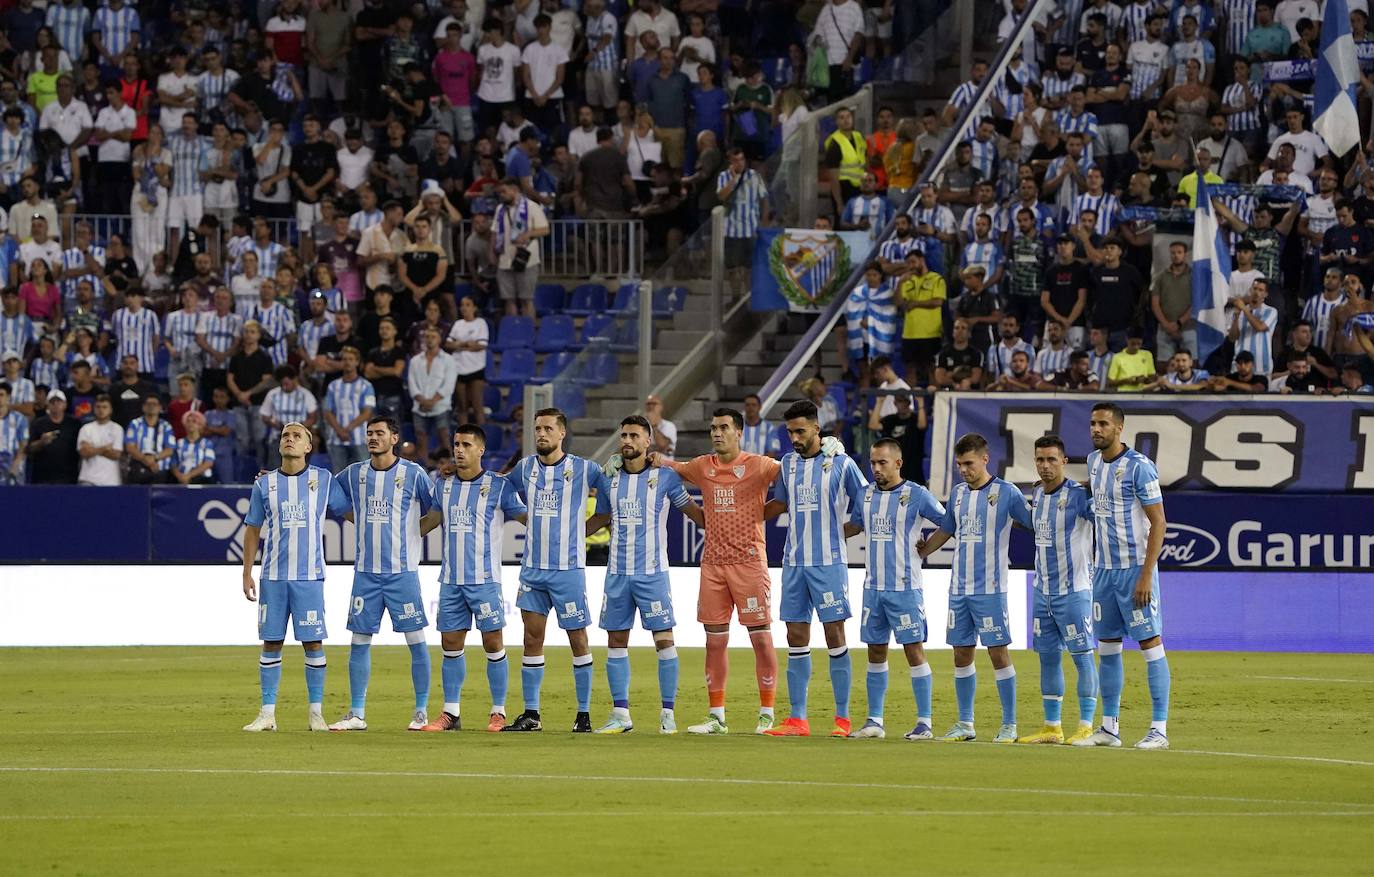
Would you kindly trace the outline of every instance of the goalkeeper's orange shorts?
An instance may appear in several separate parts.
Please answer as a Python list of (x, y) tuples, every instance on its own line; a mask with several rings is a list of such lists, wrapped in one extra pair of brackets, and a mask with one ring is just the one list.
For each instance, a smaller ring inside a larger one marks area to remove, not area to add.
[(765, 562), (753, 563), (711, 565), (703, 564), (700, 568), (700, 585), (698, 605), (698, 622), (705, 624), (729, 624), (732, 609), (737, 611), (740, 624), (749, 627), (771, 623), (771, 582)]

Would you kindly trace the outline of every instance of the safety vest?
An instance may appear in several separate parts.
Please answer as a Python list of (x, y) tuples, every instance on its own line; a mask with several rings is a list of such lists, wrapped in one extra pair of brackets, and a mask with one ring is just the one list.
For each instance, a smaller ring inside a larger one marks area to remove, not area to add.
[(837, 130), (827, 138), (826, 147), (832, 140), (839, 146), (841, 154), (841, 162), (837, 172), (839, 179), (852, 185), (857, 188), (861, 184), (863, 175), (866, 171), (867, 145), (863, 136), (856, 131), (851, 131), (847, 137)]

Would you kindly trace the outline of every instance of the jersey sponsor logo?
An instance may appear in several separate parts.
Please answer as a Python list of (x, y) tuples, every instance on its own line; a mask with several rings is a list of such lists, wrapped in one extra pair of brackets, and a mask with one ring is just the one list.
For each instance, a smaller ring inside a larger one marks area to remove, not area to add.
[(731, 513), (736, 512), (734, 487), (720, 487), (718, 486), (713, 488), (713, 494), (714, 510), (717, 512), (727, 512)]
[(623, 498), (618, 501), (617, 508), (617, 520), (620, 525), (625, 528), (640, 526), (644, 523), (643, 510), (643, 504), (636, 498)]
[(559, 510), (559, 492), (555, 489), (546, 488), (537, 490), (535, 514), (542, 517), (557, 517)]
[(1034, 541), (1037, 546), (1044, 547), (1053, 547), (1054, 543), (1054, 530), (1053, 526), (1050, 522), (1044, 521), (1042, 522), (1036, 522), (1035, 535)]
[(818, 510), (819, 506), (819, 492), (817, 488), (813, 486), (799, 486), (797, 489), (797, 512), (813, 512)]
[(894, 532), (894, 521), (892, 517), (888, 516), (875, 516), (871, 518), (869, 527), (870, 541), (892, 541)]
[(475, 524), (475, 515), (471, 509), (457, 505), (452, 505), (449, 512), (449, 532), (461, 533), (472, 532)]
[(983, 519), (974, 512), (969, 512), (961, 517), (959, 524), (959, 542), (981, 542), (983, 537)]
[(391, 509), (390, 502), (384, 498), (380, 498), (368, 497), (367, 504), (366, 519), (368, 523), (389, 523), (391, 518)]

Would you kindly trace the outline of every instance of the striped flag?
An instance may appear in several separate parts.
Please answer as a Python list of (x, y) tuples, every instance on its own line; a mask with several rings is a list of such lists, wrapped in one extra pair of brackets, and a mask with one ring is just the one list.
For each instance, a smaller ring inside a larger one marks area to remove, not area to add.
[(1203, 176), (1199, 174), (1192, 255), (1192, 308), (1197, 325), (1198, 359), (1202, 363), (1224, 341), (1226, 334), (1226, 319), (1225, 310), (1229, 294), (1230, 256), (1213, 208), (1209, 187)]
[(1320, 39), (1320, 51), (1316, 61), (1315, 98), (1313, 127), (1334, 154), (1340, 157), (1359, 144), (1360, 130), (1355, 98), (1360, 75), (1355, 46), (1350, 29), (1347, 0), (1326, 0)]

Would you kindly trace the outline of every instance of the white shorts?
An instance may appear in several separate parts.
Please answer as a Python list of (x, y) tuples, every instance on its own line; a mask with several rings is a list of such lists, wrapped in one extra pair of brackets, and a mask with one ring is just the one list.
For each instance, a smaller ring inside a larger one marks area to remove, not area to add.
[(195, 228), (204, 214), (203, 197), (201, 193), (190, 195), (172, 196), (169, 200), (166, 220), (168, 229), (179, 229), (183, 227)]
[(319, 203), (310, 204), (303, 201), (297, 201), (295, 208), (297, 227), (304, 234), (309, 234), (314, 225), (321, 220), (321, 211)]

